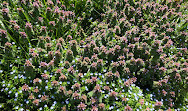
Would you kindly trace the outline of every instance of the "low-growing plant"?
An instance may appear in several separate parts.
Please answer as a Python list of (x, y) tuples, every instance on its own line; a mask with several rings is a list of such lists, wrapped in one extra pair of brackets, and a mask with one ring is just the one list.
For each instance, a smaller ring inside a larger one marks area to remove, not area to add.
[(188, 97), (187, 88), (188, 80), (187, 73), (188, 75), (187, 40), (187, 1), (183, 0), (154, 0), (76, 0), (10, 0), (8, 1), (1, 1), (0, 7), (1, 11), (0, 18), (0, 55), (1, 59), (0, 64), (0, 86), (1, 90), (0, 97), (0, 109), (5, 110), (61, 110), (65, 111), (70, 110), (87, 110), (96, 111), (117, 110), (121, 111), (144, 110), (183, 110), (187, 108)]

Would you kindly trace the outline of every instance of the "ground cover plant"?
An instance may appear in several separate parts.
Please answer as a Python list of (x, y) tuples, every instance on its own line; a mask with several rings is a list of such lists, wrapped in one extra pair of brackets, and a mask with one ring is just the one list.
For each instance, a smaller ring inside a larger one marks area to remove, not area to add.
[(187, 14), (188, 4), (186, 0), (5, 0), (0, 2), (0, 59), (0, 110), (16, 110), (25, 111), (42, 110), (46, 111), (51, 110), (75, 111), (79, 110), (94, 111), (135, 111), (166, 110), (170, 111), (177, 110), (184, 110), (188, 109), (188, 75), (188, 66), (187, 49), (188, 43), (187, 24), (188, 18)]

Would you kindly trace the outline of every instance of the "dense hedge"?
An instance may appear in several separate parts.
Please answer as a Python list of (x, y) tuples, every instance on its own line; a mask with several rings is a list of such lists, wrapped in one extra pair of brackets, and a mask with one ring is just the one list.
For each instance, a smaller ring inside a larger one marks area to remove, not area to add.
[(12, 0), (1, 1), (0, 8), (1, 8), (0, 23), (0, 56), (1, 60), (0, 65), (0, 86), (1, 90), (0, 95), (0, 108), (3, 110), (89, 110), (95, 111), (110, 110), (128, 111), (135, 110), (184, 110), (187, 108), (188, 98), (187, 88), (188, 80), (188, 63), (187, 48), (188, 44), (187, 23), (187, 2), (182, 0), (158, 0), (154, 1), (150, 0)]

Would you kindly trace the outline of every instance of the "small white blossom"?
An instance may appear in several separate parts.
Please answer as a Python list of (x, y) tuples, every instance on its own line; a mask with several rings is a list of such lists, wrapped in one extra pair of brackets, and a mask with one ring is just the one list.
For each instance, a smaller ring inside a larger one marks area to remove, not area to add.
[(30, 101), (26, 101), (27, 105), (29, 102)]
[(45, 86), (46, 91), (48, 88), (48, 86)]
[(10, 94), (13, 92), (11, 91), (7, 92)]
[(9, 88), (5, 88), (6, 92)]
[(55, 108), (53, 107), (52, 105), (50, 108), (51, 110)]
[(69, 101), (67, 100), (64, 102), (67, 104), (69, 104)]
[(20, 107), (16, 106), (15, 109), (18, 109)]

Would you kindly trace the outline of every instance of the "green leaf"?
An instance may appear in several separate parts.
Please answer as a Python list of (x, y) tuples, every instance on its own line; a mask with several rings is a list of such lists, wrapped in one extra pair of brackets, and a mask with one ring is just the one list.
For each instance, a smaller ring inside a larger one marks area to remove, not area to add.
[(102, 101), (103, 96), (100, 96), (99, 99), (100, 104)]
[(91, 97), (92, 97), (94, 92), (92, 91), (91, 91), (87, 94)]

